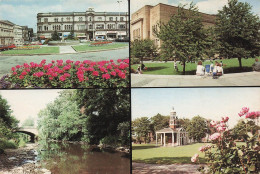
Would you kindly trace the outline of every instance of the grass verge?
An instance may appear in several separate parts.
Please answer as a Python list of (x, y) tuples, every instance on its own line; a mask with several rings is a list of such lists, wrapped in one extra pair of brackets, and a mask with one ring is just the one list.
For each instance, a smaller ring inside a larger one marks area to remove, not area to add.
[(28, 50), (11, 50), (0, 52), (3, 54), (46, 54), (59, 53), (59, 47), (42, 47), (38, 49)]
[(124, 47), (129, 45), (125, 43), (110, 43), (112, 44), (107, 44), (100, 46), (92, 46), (89, 44), (82, 45), (72, 46), (77, 52), (82, 51), (90, 51), (101, 50), (112, 49)]

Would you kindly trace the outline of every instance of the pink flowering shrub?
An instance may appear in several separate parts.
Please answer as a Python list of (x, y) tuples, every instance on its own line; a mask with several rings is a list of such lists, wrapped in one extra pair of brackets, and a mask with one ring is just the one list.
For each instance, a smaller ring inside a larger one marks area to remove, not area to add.
[[(246, 126), (247, 134), (245, 138), (245, 145), (237, 145), (234, 140), (236, 139), (234, 134), (228, 128), (228, 123), (229, 117), (222, 117), (221, 121), (211, 121), (211, 126), (217, 131), (209, 137), (213, 145), (208, 145), (200, 147), (198, 151), (205, 153), (205, 158), (208, 164), (208, 168), (200, 167), (199, 170), (203, 173), (212, 173), (216, 174), (229, 173), (249, 173), (258, 173), (260, 170), (260, 149), (259, 136), (258, 131), (254, 132), (247, 123), (250, 121), (254, 121), (257, 122), (257, 120), (260, 116), (260, 111), (253, 112), (249, 112), (249, 108), (243, 106), (241, 112), (237, 114), (241, 117), (245, 116), (246, 122)], [(195, 163), (198, 162), (198, 156), (196, 153), (190, 160)]]
[(32, 62), (28, 64), (26, 63), (11, 68), (11, 75), (4, 79), (10, 83), (9, 88), (17, 87), (24, 88), (33, 88), (37, 87), (44, 88), (77, 88), (100, 87), (104, 88), (123, 87), (129, 87), (129, 59), (123, 60), (119, 59), (114, 62), (113, 60), (107, 61), (94, 62), (89, 60), (79, 61), (66, 60), (66, 61), (61, 60), (53, 61), (50, 63), (46, 63), (46, 60), (42, 60), (39, 64)]

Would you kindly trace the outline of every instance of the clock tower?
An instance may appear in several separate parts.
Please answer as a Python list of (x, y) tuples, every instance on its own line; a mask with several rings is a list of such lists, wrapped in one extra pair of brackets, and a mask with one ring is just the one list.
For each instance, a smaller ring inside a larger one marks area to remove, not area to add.
[(170, 113), (170, 120), (169, 124), (170, 128), (174, 129), (177, 128), (178, 125), (177, 124), (178, 117), (176, 116), (176, 112), (174, 111), (174, 107), (173, 107), (171, 112)]

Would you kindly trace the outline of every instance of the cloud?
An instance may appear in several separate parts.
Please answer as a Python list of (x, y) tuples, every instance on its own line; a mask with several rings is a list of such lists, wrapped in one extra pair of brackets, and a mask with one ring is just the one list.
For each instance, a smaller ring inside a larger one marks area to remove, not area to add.
[(218, 10), (220, 10), (224, 7), (223, 6), (228, 4), (228, 0), (205, 0), (200, 2), (199, 1), (196, 5), (198, 6), (200, 12), (202, 12), (210, 14), (214, 14), (218, 13)]

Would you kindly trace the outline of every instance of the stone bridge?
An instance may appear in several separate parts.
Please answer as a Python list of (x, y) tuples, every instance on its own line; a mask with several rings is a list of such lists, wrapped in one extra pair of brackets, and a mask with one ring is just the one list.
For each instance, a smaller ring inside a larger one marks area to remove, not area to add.
[(29, 135), (31, 138), (30, 142), (34, 142), (33, 143), (35, 142), (35, 138), (38, 137), (38, 133), (39, 135), (37, 128), (33, 127), (19, 127), (21, 128), (17, 128), (14, 132), (20, 133), (18, 132), (23, 133)]

